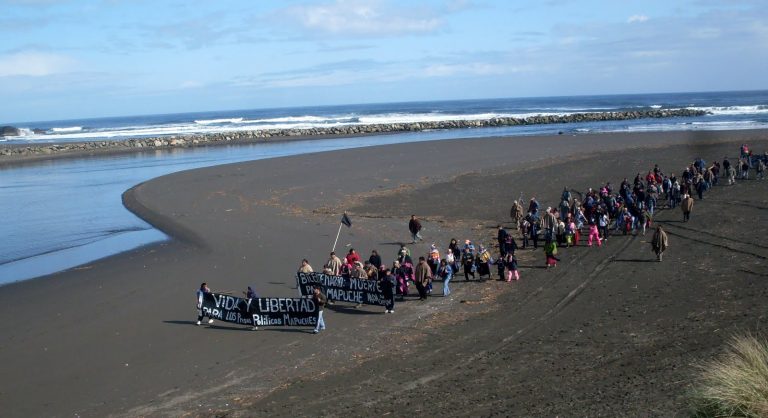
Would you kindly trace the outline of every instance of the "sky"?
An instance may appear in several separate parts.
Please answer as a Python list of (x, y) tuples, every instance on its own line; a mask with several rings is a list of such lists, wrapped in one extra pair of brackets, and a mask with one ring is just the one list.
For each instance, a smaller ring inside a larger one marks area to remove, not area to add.
[(768, 1), (762, 0), (519, 0), (429, 0), (425, 1), (377, 0), (257, 0), (0, 0), (0, 125), (15, 121), (35, 121), (146, 114), (343, 104), (485, 98), (767, 89), (768, 85)]

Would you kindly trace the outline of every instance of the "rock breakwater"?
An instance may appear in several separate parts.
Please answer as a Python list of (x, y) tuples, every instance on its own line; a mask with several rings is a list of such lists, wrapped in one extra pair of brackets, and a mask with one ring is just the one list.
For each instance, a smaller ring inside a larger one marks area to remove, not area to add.
[(100, 140), (72, 143), (63, 143), (27, 146), (19, 145), (0, 145), (0, 158), (9, 159), (13, 157), (48, 156), (65, 153), (139, 150), (184, 147), (233, 143), (245, 143), (301, 137), (340, 136), (410, 132), (433, 130), (458, 129), (529, 125), (628, 120), (650, 118), (693, 117), (706, 115), (708, 112), (692, 109), (652, 109), (632, 111), (579, 113), (563, 115), (538, 115), (525, 118), (502, 117), (479, 120), (456, 120), (404, 123), (349, 125), (300, 129), (270, 129), (195, 135), (169, 136), (133, 139)]

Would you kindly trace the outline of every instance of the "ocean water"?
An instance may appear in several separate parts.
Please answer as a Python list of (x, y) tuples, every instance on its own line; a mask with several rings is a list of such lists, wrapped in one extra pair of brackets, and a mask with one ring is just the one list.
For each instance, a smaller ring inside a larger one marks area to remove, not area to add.
[[(402, 123), (432, 121), (487, 119), (495, 117), (525, 117), (537, 115), (566, 115), (575, 113), (621, 111), (644, 109), (670, 109), (689, 108), (705, 110), (712, 113), (707, 116), (669, 120), (646, 119), (615, 123), (603, 122), (561, 127), (566, 131), (584, 132), (690, 130), (695, 129), (748, 129), (768, 126), (768, 91), (743, 92), (690, 93), (498, 99), (399, 103), (242, 110), (53, 121), (24, 122), (0, 121), (2, 125), (20, 127), (22, 136), (0, 138), (0, 141), (16, 143), (81, 141), (88, 140), (115, 140), (133, 138), (273, 129), (297, 129), (367, 124)], [(530, 134), (532, 130), (521, 127), (511, 127), (510, 134)], [(546, 131), (551, 131), (551, 127), (541, 127)]]
[(323, 151), (409, 142), (510, 135), (598, 132), (740, 129), (768, 127), (768, 91), (756, 92), (703, 93), (482, 100), (317, 107), (195, 113), (26, 123), (6, 123), (26, 129), (24, 136), (3, 139), (7, 143), (33, 143), (79, 141), (92, 139), (107, 140), (136, 137), (276, 128), (295, 128), (344, 124), (388, 123), (459, 119), (484, 119), (497, 116), (524, 116), (536, 114), (560, 114), (658, 108), (699, 108), (713, 113), (702, 117), (599, 122), (430, 131), (336, 139), (322, 139), (291, 142), (146, 151), (128, 154), (51, 160), (11, 167), (0, 167), (0, 210), (7, 220), (0, 225), (0, 284), (33, 278), (70, 268), (143, 245), (168, 238), (122, 207), (121, 194), (130, 187), (152, 178), (178, 171), (228, 163)]

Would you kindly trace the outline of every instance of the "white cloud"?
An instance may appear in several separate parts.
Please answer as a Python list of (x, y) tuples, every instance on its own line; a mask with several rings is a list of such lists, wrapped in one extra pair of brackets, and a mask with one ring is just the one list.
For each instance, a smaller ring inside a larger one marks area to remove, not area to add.
[(424, 70), (423, 75), (430, 77), (458, 76), (467, 75), (498, 75), (517, 71), (517, 68), (503, 65), (480, 62), (474, 63), (458, 64), (435, 64), (427, 66)]
[(58, 54), (38, 52), (19, 52), (11, 54), (0, 55), (0, 77), (17, 76), (46, 76), (68, 72), (74, 69), (76, 65), (76, 61), (70, 57)]
[(394, 36), (409, 34), (429, 33), (435, 31), (442, 25), (442, 21), (435, 14), (423, 9), (405, 9), (397, 10), (384, 1), (376, 0), (355, 1), (347, 0), (336, 0), (335, 2), (316, 5), (306, 5), (290, 7), (284, 10), (285, 14), (293, 19), (306, 30), (333, 35)]
[(191, 89), (203, 87), (204, 85), (202, 82), (193, 80), (186, 80), (188, 81), (183, 81), (179, 86), (180, 89)]
[(627, 23), (641, 23), (645, 22), (649, 20), (649, 17), (645, 15), (640, 14), (636, 14), (636, 15), (631, 16), (627, 19)]

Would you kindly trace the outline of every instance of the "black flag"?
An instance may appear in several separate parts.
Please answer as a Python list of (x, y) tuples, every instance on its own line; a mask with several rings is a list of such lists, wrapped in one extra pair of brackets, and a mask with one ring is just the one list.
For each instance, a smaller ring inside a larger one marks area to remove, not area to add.
[(352, 224), (350, 218), (346, 215), (348, 214), (344, 213), (340, 222), (348, 227), (351, 227)]

